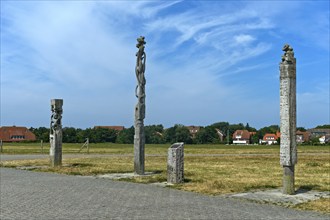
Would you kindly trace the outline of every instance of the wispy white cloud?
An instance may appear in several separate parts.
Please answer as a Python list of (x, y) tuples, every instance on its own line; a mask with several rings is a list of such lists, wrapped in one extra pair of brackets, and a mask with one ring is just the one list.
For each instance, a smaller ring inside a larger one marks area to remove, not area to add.
[(253, 36), (244, 34), (242, 34), (234, 36), (235, 41), (239, 44), (244, 44), (242, 45), (248, 44), (254, 41), (256, 39)]
[[(269, 51), (271, 44), (270, 42), (263, 42), (256, 33), (258, 31), (271, 30), (274, 26), (268, 17), (262, 17), (255, 13), (247, 12), (246, 7), (241, 7), (237, 10), (233, 8), (225, 13), (217, 11), (213, 11), (213, 13), (201, 14), (198, 9), (186, 11), (166, 17), (160, 17), (155, 20), (148, 21), (145, 26), (148, 33), (158, 33), (158, 35), (166, 35), (171, 32), (170, 39), (166, 38), (170, 43), (166, 48), (166, 51), (162, 50), (154, 52), (161, 57), (167, 56), (176, 60), (180, 60), (180, 63), (191, 66), (192, 69), (198, 69), (204, 73), (209, 70), (214, 74), (221, 74), (226, 75), (225, 70), (238, 63), (247, 59), (251, 59)], [(161, 45), (163, 39), (161, 36), (155, 44)]]
[(151, 18), (157, 15), (159, 12), (179, 3), (183, 1), (181, 0), (177, 1), (120, 1), (122, 2), (114, 1), (105, 1), (97, 3), (99, 6), (111, 11), (111, 14), (116, 13), (113, 15), (114, 19), (120, 19), (115, 17), (120, 16), (132, 16), (147, 19)]
[[(64, 98), (65, 108), (65, 123), (72, 126), (85, 127), (101, 124), (123, 124), (127, 126), (133, 125), (133, 111), (136, 100), (134, 96), (135, 80), (134, 72), (136, 45), (135, 37), (146, 34), (147, 70), (147, 124), (161, 123), (168, 127), (175, 123), (206, 125), (219, 120), (248, 122), (253, 126), (262, 126), (268, 124), (267, 118), (274, 118), (273, 123), (278, 119), (277, 103), (279, 94), (273, 77), (260, 77), (267, 68), (277, 71), (281, 53), (281, 45), (288, 40), (288, 33), (295, 36), (299, 21), (291, 14), (304, 15), (304, 5), (297, 2), (292, 3), (266, 2), (216, 2), (154, 1), (82, 1), (59, 2), (53, 1), (17, 3), (9, 1), (1, 3), (1, 45), (1, 98), (2, 124), (12, 123), (13, 118), (32, 126), (48, 125), (49, 98)], [(322, 36), (329, 36), (329, 32), (324, 31), (330, 24), (326, 20), (328, 12), (313, 29), (313, 35), (305, 38), (312, 48), (325, 47), (312, 40), (322, 31)], [(308, 106), (317, 94), (327, 94), (312, 88), (300, 95), (307, 103), (299, 105)], [(296, 27), (283, 27), (287, 14), (286, 10), (291, 10), (290, 20)], [(267, 112), (267, 115), (256, 114), (256, 109)], [(311, 69), (316, 60), (310, 57)], [(312, 102), (317, 106), (324, 106), (319, 102)], [(253, 87), (249, 85), (250, 80), (256, 83)], [(256, 85), (270, 84), (264, 88)], [(298, 56), (307, 56), (299, 52)], [(257, 91), (259, 87), (265, 91)]]

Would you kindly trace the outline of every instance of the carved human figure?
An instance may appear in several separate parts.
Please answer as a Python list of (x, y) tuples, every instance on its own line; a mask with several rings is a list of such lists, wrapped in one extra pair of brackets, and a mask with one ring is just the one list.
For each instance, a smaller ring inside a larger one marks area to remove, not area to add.
[(286, 44), (285, 44), (282, 49), (282, 51), (286, 52), (282, 55), (282, 62), (291, 63), (295, 62), (294, 61), (294, 54), (293, 49), (290, 45)]
[(138, 49), (137, 53), (136, 54), (137, 59), (136, 62), (136, 67), (135, 71), (138, 84), (136, 87), (136, 97), (144, 96), (145, 94), (144, 85), (145, 87), (146, 82), (144, 74), (145, 71), (146, 55), (144, 51), (145, 46), (143, 46), (147, 43), (143, 40), (146, 39), (142, 36), (141, 35), (138, 39), (137, 37), (138, 44), (137, 42), (136, 46)]

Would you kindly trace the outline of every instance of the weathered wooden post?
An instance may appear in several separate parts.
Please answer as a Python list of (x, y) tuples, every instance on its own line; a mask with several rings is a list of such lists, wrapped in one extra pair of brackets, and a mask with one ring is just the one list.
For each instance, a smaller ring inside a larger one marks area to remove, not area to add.
[(0, 140), (0, 151), (2, 154), (3, 150), (3, 142), (4, 141)]
[(291, 195), (295, 193), (294, 176), (294, 169), (297, 162), (296, 130), (296, 60), (294, 56), (293, 48), (286, 43), (283, 48), (284, 54), (282, 57), (282, 61), (280, 64), (280, 130), (281, 134), (280, 145), (280, 163), (283, 167), (283, 194), (287, 194)]
[(40, 143), (41, 150), (41, 154), (43, 154), (43, 140), (41, 140)]
[(89, 138), (86, 139), (87, 150), (87, 154), (89, 154)]
[(82, 151), (81, 150), (85, 147), (87, 147), (87, 154), (89, 154), (89, 137), (88, 139), (87, 137), (85, 142), (81, 147), (78, 152), (78, 153)]
[(53, 167), (57, 166), (61, 166), (62, 162), (62, 115), (63, 111), (62, 108), (63, 104), (63, 100), (61, 99), (52, 99), (51, 102), (51, 111), (52, 111), (50, 127), (50, 166)]
[(145, 108), (145, 96), (146, 98), (145, 90), (145, 86), (146, 82), (144, 74), (145, 72), (146, 54), (144, 50), (146, 42), (143, 40), (146, 39), (142, 36), (136, 39), (138, 42), (136, 46), (138, 48), (138, 52), (136, 54), (137, 59), (136, 64), (135, 70), (137, 81), (137, 85), (135, 90), (135, 94), (138, 99), (138, 102), (135, 107), (135, 121), (134, 125), (135, 129), (134, 142), (134, 170), (136, 174), (143, 175), (145, 171), (145, 150), (144, 152), (145, 144), (145, 133), (144, 128)]
[(184, 143), (174, 143), (168, 150), (167, 169), (167, 182), (176, 184), (179, 183), (183, 183), (184, 181)]

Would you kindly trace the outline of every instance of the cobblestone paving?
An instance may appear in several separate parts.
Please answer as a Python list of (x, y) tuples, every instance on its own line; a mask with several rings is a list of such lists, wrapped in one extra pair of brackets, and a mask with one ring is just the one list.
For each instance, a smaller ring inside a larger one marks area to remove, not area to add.
[(114, 181), (106, 179), (98, 179), (91, 177), (70, 176), (51, 173), (42, 173), (5, 168), (0, 168), (0, 219), (28, 219), (46, 220), (61, 219), (65, 220), (96, 219), (214, 219), (303, 219), (325, 219), (329, 220), (330, 216), (313, 212), (299, 211), (277, 206), (261, 204), (221, 197), (215, 197), (202, 195), (149, 185), (131, 183)]

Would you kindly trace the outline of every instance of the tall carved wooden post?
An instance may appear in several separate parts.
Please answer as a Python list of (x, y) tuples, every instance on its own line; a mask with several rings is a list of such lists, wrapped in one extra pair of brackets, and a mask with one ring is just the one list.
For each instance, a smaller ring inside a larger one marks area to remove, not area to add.
[(138, 52), (136, 54), (137, 59), (135, 71), (137, 80), (137, 84), (135, 92), (138, 102), (135, 107), (135, 122), (134, 127), (135, 125), (134, 146), (134, 170), (136, 174), (143, 175), (145, 171), (145, 167), (144, 163), (145, 159), (145, 150), (144, 152), (145, 144), (144, 119), (145, 117), (145, 86), (146, 82), (144, 74), (145, 72), (146, 54), (144, 51), (145, 45), (146, 43), (143, 36), (136, 38), (138, 42), (136, 46), (138, 48)]
[(295, 193), (294, 176), (294, 169), (297, 162), (296, 130), (296, 61), (292, 47), (287, 44), (285, 44), (283, 48), (284, 54), (282, 57), (282, 61), (280, 64), (280, 128), (281, 132), (280, 147), (280, 163), (283, 167), (283, 194), (290, 194), (290, 195)]
[(62, 99), (52, 99), (51, 102), (51, 111), (52, 111), (50, 127), (50, 165), (51, 167), (60, 166), (62, 165), (62, 122), (61, 122), (63, 110), (62, 111), (63, 101)]

